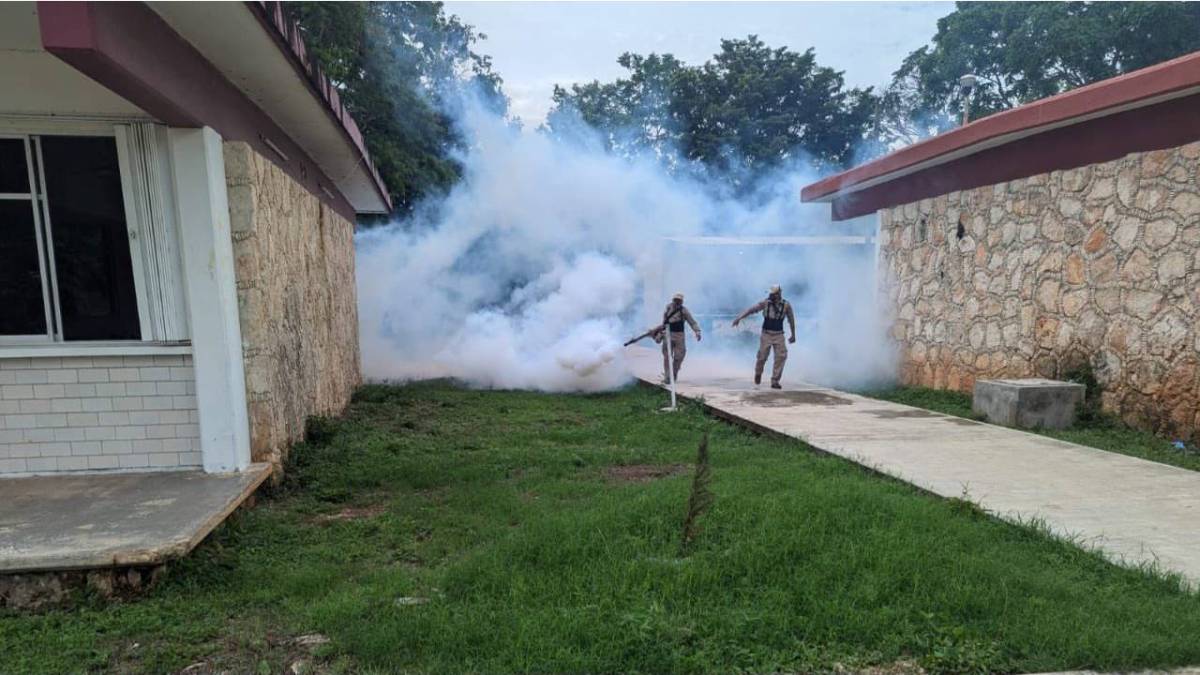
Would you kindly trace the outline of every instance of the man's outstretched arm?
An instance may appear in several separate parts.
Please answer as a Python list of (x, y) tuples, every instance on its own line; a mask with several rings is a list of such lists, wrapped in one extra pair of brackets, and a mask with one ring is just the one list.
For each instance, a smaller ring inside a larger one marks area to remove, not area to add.
[(732, 326), (736, 327), (740, 322), (740, 321), (749, 316), (763, 310), (766, 304), (766, 301), (760, 301), (743, 312), (743, 313), (733, 320)]

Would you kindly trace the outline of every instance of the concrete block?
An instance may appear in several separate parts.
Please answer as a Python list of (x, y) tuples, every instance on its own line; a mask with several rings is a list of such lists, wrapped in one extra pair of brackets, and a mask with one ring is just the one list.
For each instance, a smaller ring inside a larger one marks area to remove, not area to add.
[(54, 440), (61, 442), (83, 441), (86, 440), (86, 432), (85, 428), (56, 428), (52, 430)]
[(54, 436), (57, 429), (51, 428), (24, 429), (25, 441), (31, 443), (45, 443), (54, 441)]
[(109, 379), (113, 382), (136, 382), (141, 380), (140, 369), (136, 368), (110, 368), (108, 371)]
[(51, 412), (58, 413), (71, 413), (83, 411), (82, 403), (83, 399), (70, 399), (65, 398), (51, 400)]
[(97, 384), (66, 384), (64, 387), (64, 393), (66, 397), (88, 398), (97, 396)]
[(109, 382), (109, 370), (106, 368), (88, 368), (78, 370), (78, 378), (80, 383), (104, 383)]
[(98, 422), (94, 421), (90, 424), (93, 426), (97, 425), (106, 426), (125, 426), (130, 424), (128, 412), (113, 412), (111, 413), (98, 413)]
[[(97, 455), (101, 454), (101, 441), (81, 441), (71, 443), (71, 454), (75, 456), (84, 456)], [(86, 461), (83, 466), (86, 468)]]
[(1082, 384), (1042, 379), (1015, 379), (1011, 380), (980, 380), (975, 383), (973, 403), (974, 412), (982, 415), (990, 422), (1007, 426), (1027, 428), (1064, 429), (1074, 424), (1076, 413), (1085, 396), (1085, 388)]
[(106, 455), (125, 454), (132, 452), (132, 443), (128, 440), (107, 440), (101, 442), (101, 452)]
[(57, 464), (58, 471), (80, 471), (88, 469), (87, 457), (83, 456), (78, 457), (60, 457), (56, 458)]
[(67, 424), (61, 426), (85, 427), (98, 425), (98, 417), (96, 413), (67, 413)]
[(32, 385), (26, 384), (15, 384), (13, 385), (5, 385), (0, 388), (0, 396), (8, 400), (33, 398), (33, 389)]
[(107, 426), (109, 427), (90, 427), (84, 429), (85, 436), (84, 440), (91, 441), (96, 441), (111, 440), (115, 438), (115, 429), (119, 427)]
[(78, 371), (73, 369), (49, 370), (48, 377), (50, 384), (73, 384), (78, 383)]
[(140, 411), (129, 413), (129, 418), (130, 424), (137, 425), (156, 425), (160, 423), (160, 413), (156, 411)]
[(19, 401), (19, 411), (23, 414), (34, 414), (49, 413), (53, 411), (50, 399), (23, 399)]
[(146, 428), (143, 426), (136, 426), (132, 425), (130, 426), (114, 427), (114, 440), (138, 440), (146, 438)]
[(8, 459), (0, 460), (0, 473), (21, 473), (26, 471), (27, 464), (25, 458), (16, 458), (12, 459)]
[(156, 394), (156, 383), (152, 381), (148, 382), (131, 382), (126, 385), (127, 396), (148, 396)]
[[(49, 414), (40, 414), (34, 415), (34, 426), (41, 428), (51, 428), (64, 427), (68, 426), (68, 414), (58, 413), (53, 413)], [(9, 417), (9, 425), (12, 426), (12, 421), (16, 417)]]
[(97, 396), (104, 397), (117, 397), (126, 395), (126, 385), (123, 383), (106, 383), (95, 385), (95, 392)]
[(116, 411), (138, 411), (143, 409), (144, 402), (142, 397), (132, 396), (128, 397), (113, 398), (113, 406)]
[(16, 371), (16, 378), (17, 384), (26, 384), (33, 385), (46, 384), (49, 380), (47, 371), (43, 369), (37, 369), (35, 370), (26, 370)]
[(138, 455), (122, 455), (118, 457), (121, 468), (142, 468), (150, 466), (146, 455)]
[(27, 458), (27, 471), (32, 472), (48, 472), (57, 470), (57, 459), (54, 457), (43, 457), (39, 458)]
[(157, 396), (153, 397), (144, 397), (144, 409), (158, 411), (172, 409), (173, 405), (172, 397), (166, 396)]
[(119, 468), (119, 461), (116, 457), (110, 456), (94, 455), (96, 456), (88, 456), (88, 469), (108, 469)]
[(34, 394), (35, 398), (42, 399), (60, 398), (66, 395), (64, 385), (60, 384), (40, 384), (34, 386)]
[(90, 398), (86, 399), (82, 399), (82, 412), (113, 412), (113, 406), (112, 399), (108, 398)]
[(168, 367), (142, 367), (140, 370), (140, 379), (143, 381), (150, 381), (167, 380), (170, 376), (170, 371)]

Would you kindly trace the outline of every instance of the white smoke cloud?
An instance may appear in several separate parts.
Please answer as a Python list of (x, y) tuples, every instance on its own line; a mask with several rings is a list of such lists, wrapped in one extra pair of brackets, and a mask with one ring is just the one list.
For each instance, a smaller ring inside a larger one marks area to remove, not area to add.
[[(464, 105), (458, 121), (470, 144), (462, 159), (466, 174), (447, 196), (424, 205), (405, 221), (361, 232), (357, 238), (358, 299), (364, 370), (368, 379), (388, 381), (450, 376), (480, 387), (540, 389), (550, 391), (600, 391), (618, 387), (632, 380), (621, 345), (625, 338), (649, 328), (673, 291), (687, 292), (689, 308), (704, 322), (728, 322), (729, 314), (761, 299), (768, 284), (780, 282), (801, 316), (801, 328), (788, 365), (788, 377), (851, 387), (887, 381), (895, 363), (874, 303), (873, 254), (865, 247), (708, 246), (692, 244), (698, 236), (845, 234), (849, 226), (828, 223), (827, 207), (799, 205), (799, 187), (814, 177), (785, 171), (763, 192), (741, 201), (722, 197), (700, 181), (669, 176), (654, 159), (631, 161), (604, 153), (597, 145), (520, 132), (478, 106)], [(739, 365), (749, 377), (755, 345), (749, 337), (707, 329), (704, 343), (691, 346), (683, 374), (711, 367), (731, 372)]]

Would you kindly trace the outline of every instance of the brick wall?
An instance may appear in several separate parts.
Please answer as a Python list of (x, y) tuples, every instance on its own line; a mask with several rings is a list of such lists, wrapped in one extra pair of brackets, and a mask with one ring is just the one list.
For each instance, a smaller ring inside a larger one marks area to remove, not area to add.
[(162, 469), (201, 466), (201, 458), (193, 369), (190, 355), (166, 355), (0, 359), (0, 474), (119, 469)]
[(1122, 159), (950, 194), (881, 211), (881, 273), (895, 313), (893, 333), (901, 348), (901, 377), (905, 383), (969, 391), (977, 378), (1032, 376), (1059, 377), (1078, 366), (1091, 366), (1103, 389), (1103, 406), (1132, 424), (1172, 436), (1200, 438), (1200, 146), (1199, 142), (1173, 149), (1132, 154)]
[(223, 145), (234, 251), (253, 461), (280, 464), (288, 446), (302, 437), (308, 416), (339, 414), (361, 381), (355, 289), (353, 225), (335, 212), (243, 142), (229, 142)]

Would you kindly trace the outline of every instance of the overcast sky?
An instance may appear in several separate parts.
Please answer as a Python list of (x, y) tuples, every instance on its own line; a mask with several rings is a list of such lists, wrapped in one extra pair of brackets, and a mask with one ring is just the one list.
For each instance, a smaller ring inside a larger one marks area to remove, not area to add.
[(819, 63), (843, 71), (850, 86), (884, 85), (906, 54), (928, 42), (936, 30), (936, 20), (954, 10), (952, 2), (493, 2), (445, 1), (446, 9), (488, 36), (475, 49), (493, 57), (495, 70), (503, 77), (505, 91), (512, 100), (512, 112), (533, 127), (542, 121), (550, 106), (553, 85), (599, 80), (608, 82), (626, 72), (615, 61), (623, 51), (671, 53), (690, 65), (704, 62), (718, 50), (720, 39), (756, 34), (772, 47), (786, 46), (798, 51), (814, 46)]

